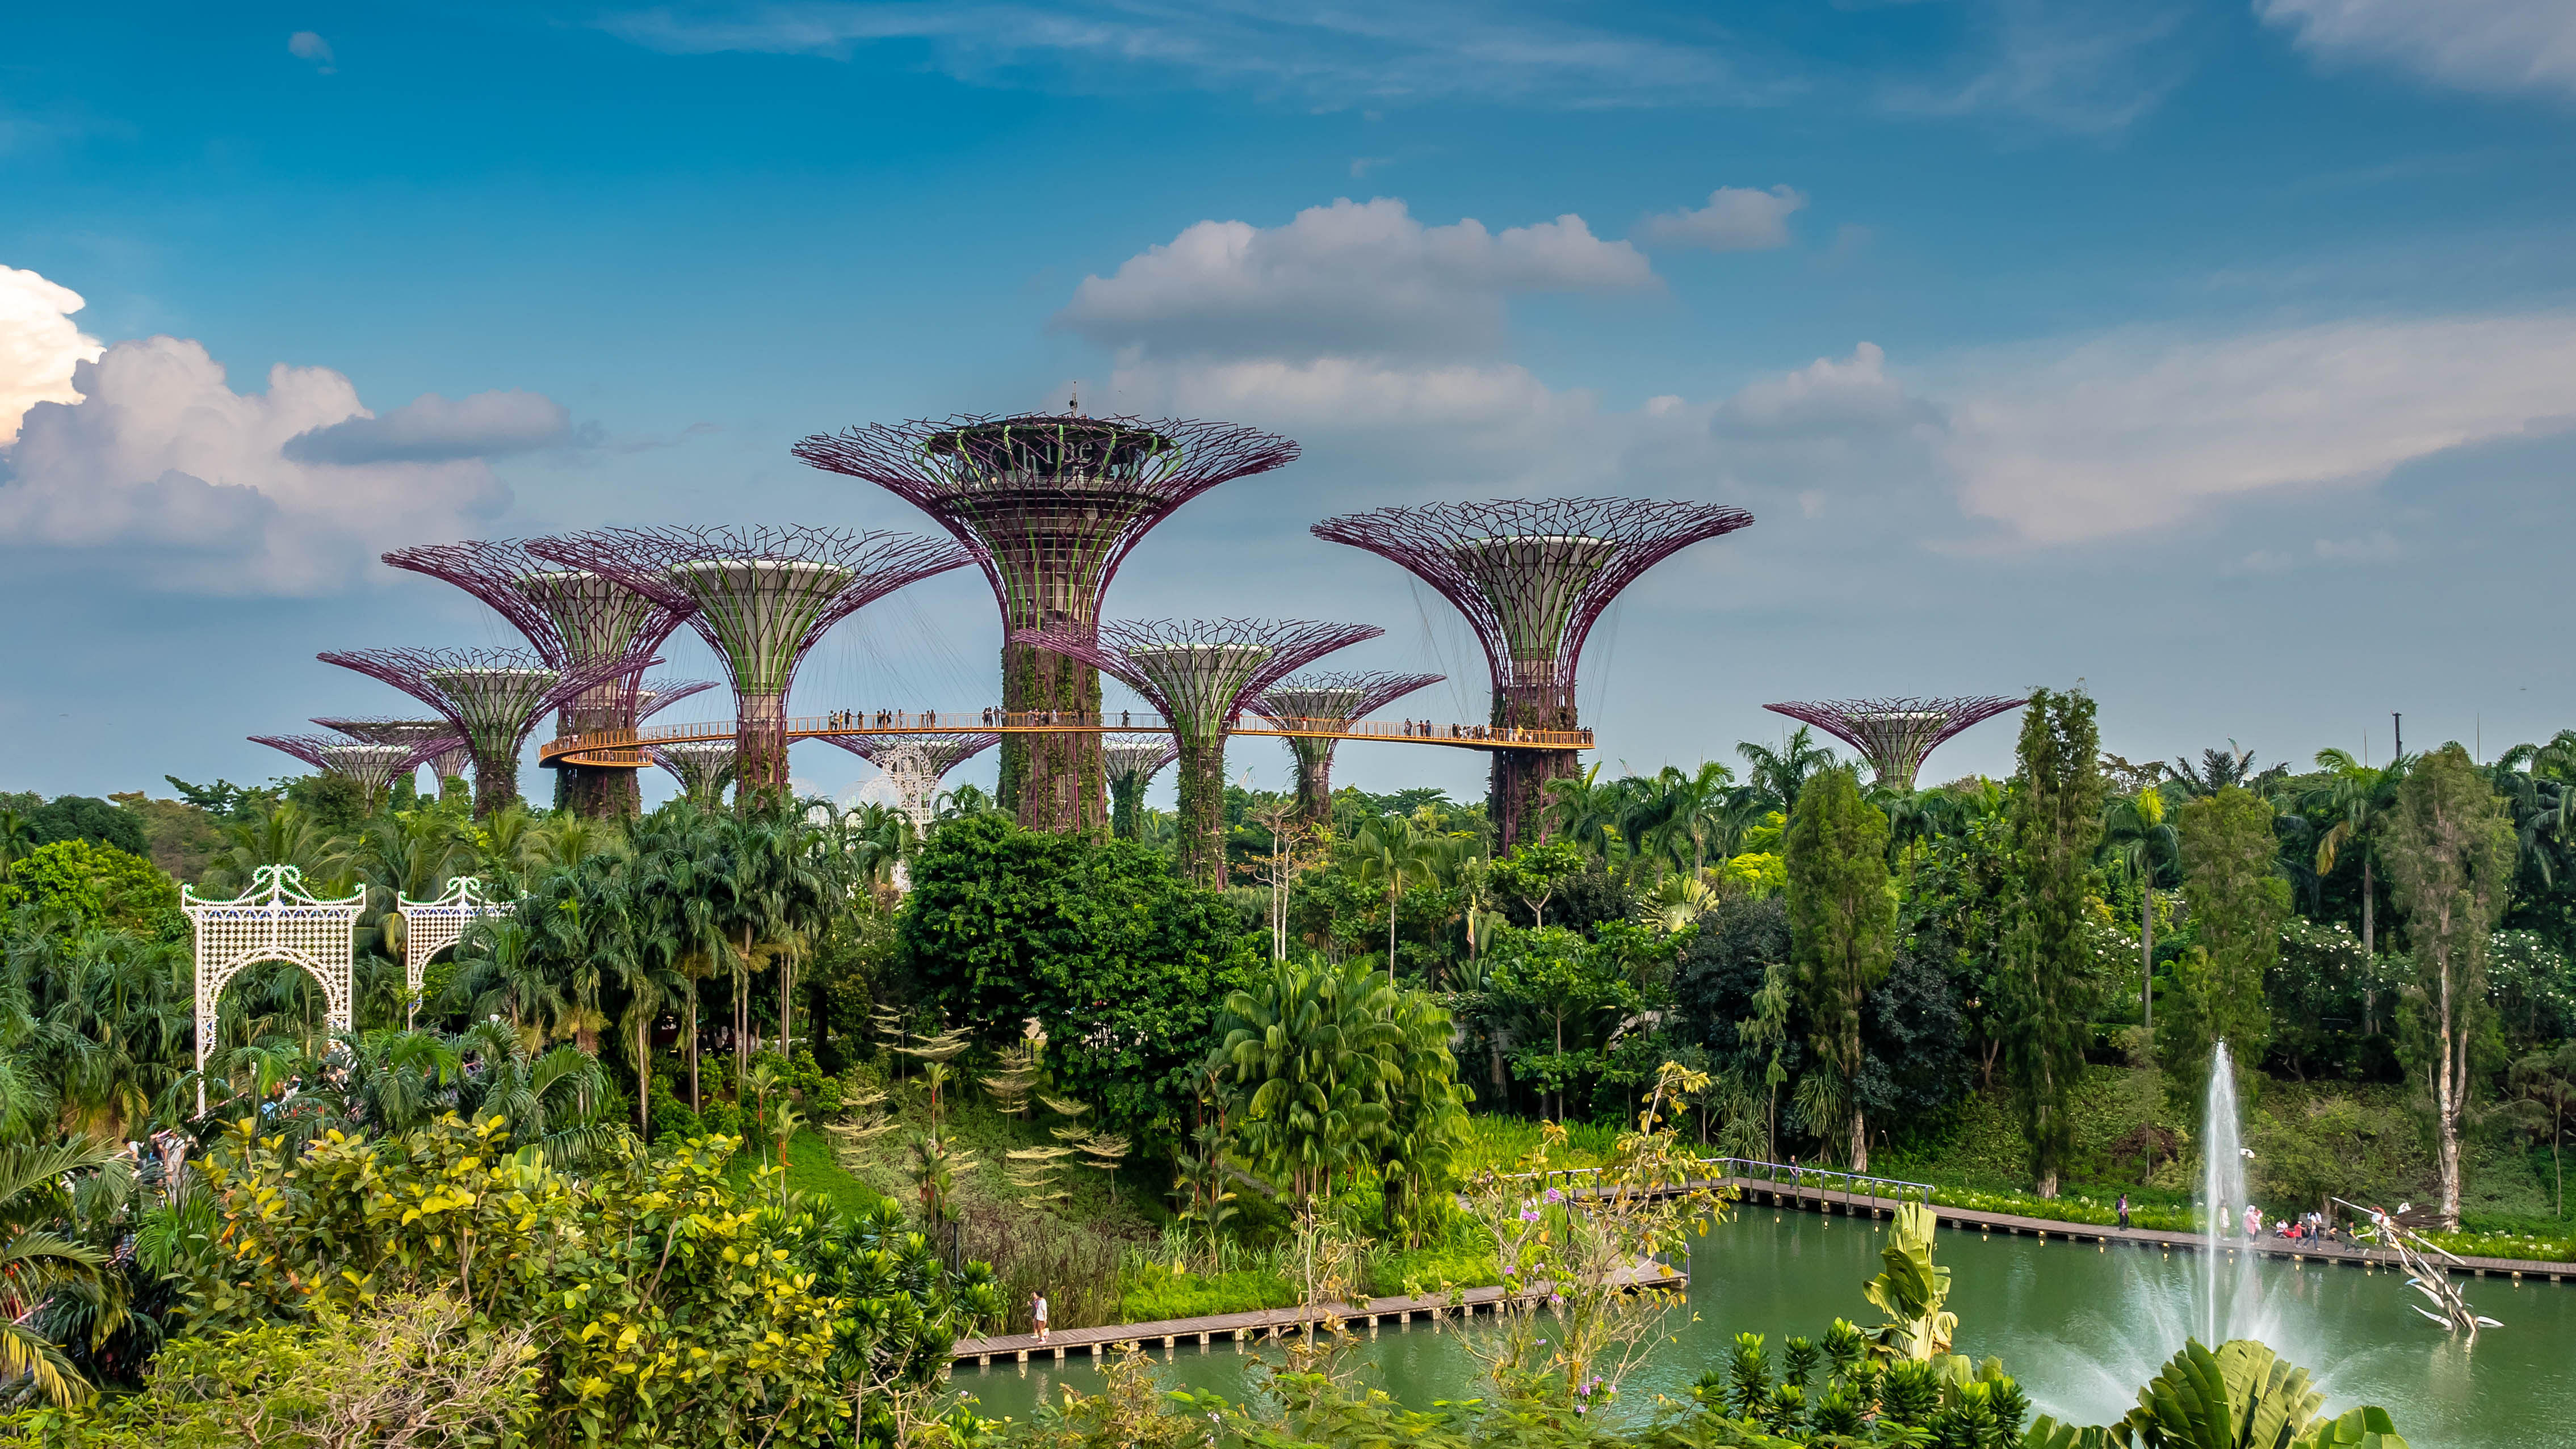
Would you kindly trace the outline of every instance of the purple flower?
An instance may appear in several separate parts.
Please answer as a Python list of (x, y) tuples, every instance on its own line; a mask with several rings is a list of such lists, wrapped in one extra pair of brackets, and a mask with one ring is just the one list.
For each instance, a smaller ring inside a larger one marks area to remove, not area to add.
[(1561, 1205), (1565, 1200), (1564, 1194), (1558, 1189), (1551, 1187), (1544, 1193), (1544, 1200), (1551, 1205)]

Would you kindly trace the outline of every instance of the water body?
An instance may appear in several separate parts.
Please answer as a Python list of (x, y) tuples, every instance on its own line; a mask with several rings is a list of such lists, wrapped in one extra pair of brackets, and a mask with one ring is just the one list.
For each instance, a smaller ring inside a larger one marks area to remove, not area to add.
[[(2393, 1272), (2248, 1260), (2224, 1266), (2269, 1330), (2261, 1336), (2323, 1384), (2335, 1411), (2367, 1402), (2386, 1406), (2415, 1449), (2571, 1442), (2576, 1424), (2576, 1285), (2464, 1279), (2471, 1301), (2506, 1327), (2486, 1331), (2471, 1348), (2410, 1311), (2418, 1295)], [(2001, 1357), (2042, 1411), (2087, 1424), (2111, 1421), (2134, 1404), (2136, 1390), (2204, 1321), (2205, 1264), (2197, 1254), (1996, 1236), (1945, 1228), (1936, 1239), (1936, 1261), (1952, 1269), (1960, 1352)], [(1679, 1397), (1704, 1370), (1722, 1365), (1734, 1332), (1763, 1331), (1774, 1351), (1788, 1335), (1818, 1336), (1836, 1314), (1864, 1323), (1875, 1320), (1860, 1287), (1878, 1269), (1883, 1223), (1755, 1207), (1696, 1242), (1688, 1306), (1668, 1326), (1679, 1342), (1662, 1346), (1625, 1388), (1632, 1404), (1659, 1392)], [(1481, 1317), (1472, 1326), (1388, 1325), (1354, 1351), (1378, 1385), (1415, 1407), (1476, 1393), (1476, 1367), (1454, 1335), (1485, 1330)], [(989, 1415), (1023, 1417), (1060, 1382), (1089, 1392), (1099, 1381), (1087, 1358), (959, 1370), (955, 1382)], [(1224, 1345), (1153, 1353), (1167, 1382), (1243, 1397), (1253, 1353)]]

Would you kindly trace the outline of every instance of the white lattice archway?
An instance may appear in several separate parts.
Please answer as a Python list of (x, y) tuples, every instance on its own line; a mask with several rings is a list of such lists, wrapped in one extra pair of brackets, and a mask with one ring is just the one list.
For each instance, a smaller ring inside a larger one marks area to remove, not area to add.
[(515, 902), (487, 902), (482, 895), (483, 886), (477, 877), (449, 878), (445, 893), (432, 901), (417, 901), (397, 896), (397, 911), (404, 919), (404, 963), (410, 1016), (415, 1018), (425, 966), (436, 953), (455, 945), (477, 920), (505, 915), (515, 908)]
[(196, 1041), (200, 1115), (205, 1111), (204, 1072), (211, 1054), (221, 990), (245, 967), (265, 961), (291, 962), (313, 976), (325, 992), (327, 1024), (340, 1031), (353, 1030), (353, 959), (355, 926), (367, 900), (364, 888), (341, 900), (319, 900), (304, 890), (299, 867), (269, 864), (256, 869), (250, 889), (231, 901), (196, 898), (191, 887), (182, 887), (182, 908), (194, 925)]

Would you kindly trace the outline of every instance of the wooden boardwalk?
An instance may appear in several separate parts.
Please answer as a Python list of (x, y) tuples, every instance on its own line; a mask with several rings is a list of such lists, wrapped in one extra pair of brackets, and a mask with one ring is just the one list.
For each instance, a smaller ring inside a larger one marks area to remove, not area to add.
[[(958, 1340), (951, 1351), (957, 1363), (1027, 1362), (1032, 1358), (1062, 1360), (1070, 1353), (1097, 1356), (1123, 1343), (1144, 1347), (1256, 1342), (1308, 1331), (1333, 1316), (1374, 1333), (1383, 1322), (1402, 1324), (1495, 1310), (1507, 1290), (1492, 1286), (1465, 1290), (1450, 1298), (1392, 1297), (1330, 1308), (1288, 1307), (1167, 1321), (1057, 1330), (1042, 1344), (1031, 1333)], [(2198, 1234), (2074, 1223), (1932, 1204), (1941, 1227), (1990, 1235), (1999, 1232), (2107, 1249), (2114, 1244), (2190, 1253), (2204, 1250)], [(1692, 1183), (1694, 1189), (1737, 1191), (1739, 1207), (1758, 1206), (1884, 1218), (1898, 1206), (1898, 1199), (1756, 1178), (1726, 1177)], [(2401, 1267), (2394, 1252), (2334, 1243), (2264, 1239), (2252, 1245), (2232, 1243), (2225, 1250), (2300, 1263), (2314, 1262), (2372, 1269)], [(2465, 1257), (2447, 1266), (2453, 1275), (2556, 1282), (2576, 1281), (2576, 1262)], [(1670, 1270), (1639, 1283), (1665, 1287), (1687, 1282), (1685, 1275)]]
[[(988, 1365), (997, 1360), (1026, 1363), (1032, 1358), (1062, 1360), (1070, 1353), (1098, 1356), (1123, 1343), (1141, 1347), (1260, 1342), (1311, 1331), (1333, 1317), (1374, 1333), (1382, 1323), (1406, 1324), (1494, 1312), (1508, 1297), (1500, 1285), (1463, 1290), (1453, 1296), (1377, 1297), (1359, 1305), (1294, 1306), (1154, 1322), (1054, 1330), (1042, 1344), (1032, 1333), (957, 1340), (952, 1349), (954, 1362)], [(1686, 1284), (1686, 1275), (1656, 1263), (1657, 1273), (1636, 1275), (1631, 1286), (1668, 1287)], [(1539, 1295), (1512, 1295), (1512, 1301), (1526, 1301)]]
[[(2205, 1249), (2198, 1234), (2074, 1223), (1932, 1204), (1942, 1227), (2009, 1233), (2106, 1247), (2119, 1244), (2197, 1252)], [(1877, 1217), (1892, 1212), (1896, 1200), (1757, 1179), (1731, 1178), (1710, 1181), (1705, 1187), (1736, 1187), (1743, 1203)], [(2395, 1252), (2340, 1243), (2266, 1238), (2251, 1245), (2230, 1242), (2224, 1251), (2299, 1262), (2322, 1262), (2358, 1267), (2399, 1267)], [(2558, 1282), (2576, 1280), (2576, 1262), (2464, 1257), (2445, 1265), (2453, 1276), (2500, 1277)]]

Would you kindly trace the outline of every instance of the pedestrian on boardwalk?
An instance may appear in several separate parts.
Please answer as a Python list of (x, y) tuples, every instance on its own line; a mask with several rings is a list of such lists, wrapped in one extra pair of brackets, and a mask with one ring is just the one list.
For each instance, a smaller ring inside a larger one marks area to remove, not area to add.
[(2119, 1228), (2124, 1231), (2129, 1230), (2131, 1226), (2131, 1211), (2127, 1196), (2124, 1191), (2118, 1199), (2116, 1208)]
[(1049, 1334), (1049, 1309), (1047, 1299), (1040, 1293), (1032, 1295), (1032, 1313), (1035, 1336), (1038, 1342), (1043, 1343), (1047, 1342)]

